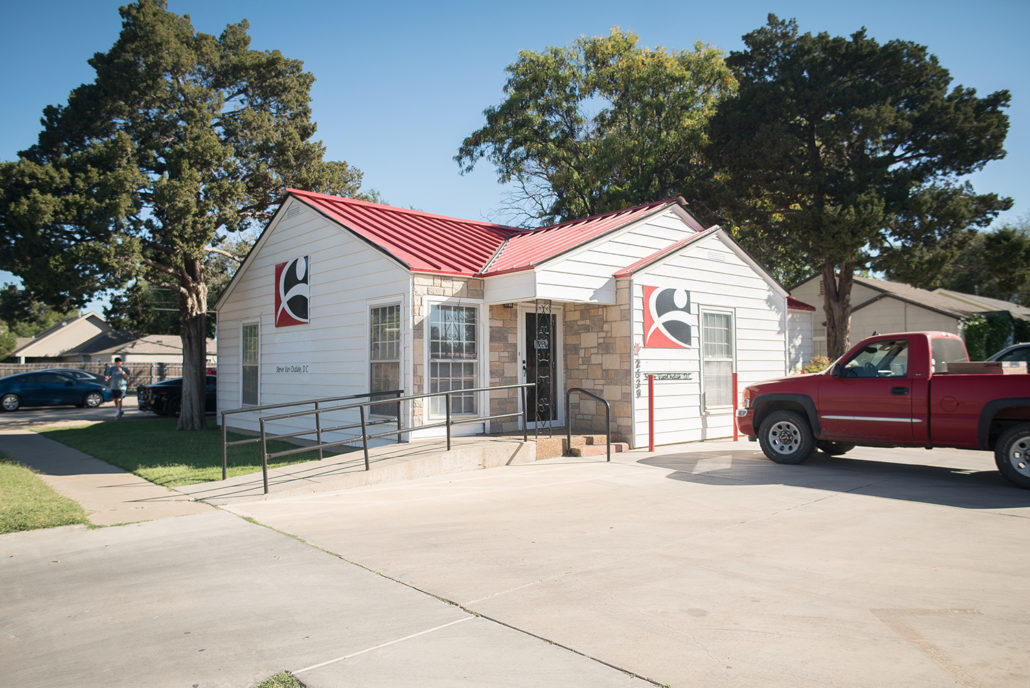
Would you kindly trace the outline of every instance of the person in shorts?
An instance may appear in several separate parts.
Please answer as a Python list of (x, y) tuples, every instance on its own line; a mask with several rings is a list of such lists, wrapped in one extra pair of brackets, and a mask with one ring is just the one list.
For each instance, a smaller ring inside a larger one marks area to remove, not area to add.
[(122, 360), (119, 356), (114, 359), (114, 365), (107, 368), (104, 375), (104, 379), (111, 391), (111, 395), (116, 407), (116, 419), (121, 418), (123, 414), (122, 404), (128, 385), (129, 372), (122, 365)]

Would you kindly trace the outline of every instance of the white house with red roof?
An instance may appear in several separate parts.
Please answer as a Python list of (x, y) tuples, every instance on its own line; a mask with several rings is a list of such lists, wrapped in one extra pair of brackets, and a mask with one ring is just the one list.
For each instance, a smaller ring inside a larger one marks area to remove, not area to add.
[[(633, 446), (647, 446), (652, 403), (654, 437), (657, 445), (732, 436), (734, 392), (748, 384), (783, 374), (789, 368), (787, 293), (719, 227), (704, 228), (680, 199), (669, 199), (531, 230), (463, 219), (292, 189), (217, 303), (219, 352), (218, 406), (221, 410), (385, 390), (414, 394), (533, 382), (527, 405), (531, 425), (565, 426), (565, 390), (579, 386), (601, 395), (611, 404), (613, 433)], [(452, 416), (488, 417), (521, 411), (520, 395), (512, 389), (452, 396)], [(405, 403), (400, 410), (406, 429), (444, 420), (443, 398)], [(577, 398), (569, 408), (576, 431), (602, 431), (604, 413), (592, 400)], [(459, 425), (468, 433), (511, 431), (521, 428), (521, 417)], [(246, 413), (232, 424), (257, 429)], [(291, 421), (282, 421), (272, 432), (292, 432)], [(378, 415), (392, 416), (397, 406), (383, 406)], [(439, 428), (410, 433), (412, 437), (443, 431)]]

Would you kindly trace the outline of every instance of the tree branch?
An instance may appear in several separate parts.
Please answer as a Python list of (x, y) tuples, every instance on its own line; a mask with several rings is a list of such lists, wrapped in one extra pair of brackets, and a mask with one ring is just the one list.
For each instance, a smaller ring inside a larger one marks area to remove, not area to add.
[(205, 252), (218, 254), (226, 257), (234, 261), (238, 264), (242, 264), (243, 260), (231, 253), (222, 249), (215, 248), (211, 247), (206, 247), (203, 249)]

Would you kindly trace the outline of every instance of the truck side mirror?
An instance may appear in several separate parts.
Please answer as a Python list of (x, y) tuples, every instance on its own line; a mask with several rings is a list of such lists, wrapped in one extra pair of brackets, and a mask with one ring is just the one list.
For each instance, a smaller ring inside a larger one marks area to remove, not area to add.
[(832, 377), (843, 378), (844, 376), (844, 368), (842, 364), (838, 363), (833, 366), (831, 373)]

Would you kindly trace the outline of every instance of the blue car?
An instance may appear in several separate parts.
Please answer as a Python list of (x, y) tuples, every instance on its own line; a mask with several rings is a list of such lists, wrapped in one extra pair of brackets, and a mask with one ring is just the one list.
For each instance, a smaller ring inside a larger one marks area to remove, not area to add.
[(17, 410), (23, 406), (73, 405), (89, 408), (94, 408), (111, 399), (111, 393), (104, 385), (79, 378), (67, 372), (59, 371), (38, 371), (8, 376), (0, 379), (0, 409), (8, 412)]

